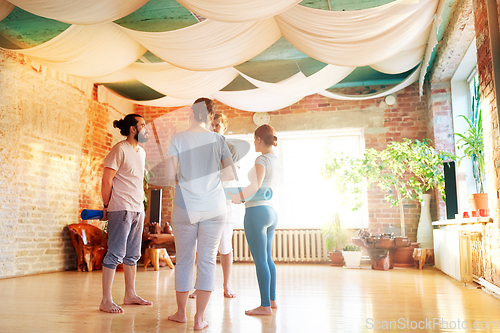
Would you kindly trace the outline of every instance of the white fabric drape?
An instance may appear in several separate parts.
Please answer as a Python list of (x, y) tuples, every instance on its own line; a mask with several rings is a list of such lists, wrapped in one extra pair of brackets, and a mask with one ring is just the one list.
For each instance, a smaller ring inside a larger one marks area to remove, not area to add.
[[(396, 0), (385, 5), (369, 9), (343, 12), (313, 9), (299, 5), (300, 0), (249, 0), (244, 2), (228, 0), (179, 0), (186, 8), (209, 19), (186, 28), (164, 32), (144, 32), (128, 29), (109, 21), (127, 15), (145, 4), (148, 0), (11, 0), (0, 0), (0, 17), (9, 14), (14, 4), (37, 15), (75, 24), (51, 40), (35, 47), (12, 51), (21, 53), (63, 79), (64, 75), (71, 75), (97, 83), (112, 83), (136, 80), (167, 96), (153, 101), (133, 101), (138, 104), (176, 107), (190, 104), (199, 96), (210, 96), (238, 109), (252, 111), (273, 111), (290, 105), (311, 94), (320, 93), (330, 98), (347, 99), (364, 99), (373, 98), (401, 89), (417, 75), (415, 71), (399, 85), (386, 92), (362, 96), (347, 96), (331, 93), (325, 90), (342, 80), (356, 67), (368, 66), (387, 74), (404, 73), (422, 62), (420, 73), (421, 88), (430, 61), (433, 48), (437, 43), (436, 34), (445, 0)], [(244, 91), (219, 91), (237, 77), (238, 72), (234, 67), (255, 57), (275, 43), (282, 36), (306, 55), (330, 65), (307, 78), (301, 72), (279, 83), (267, 83), (239, 73), (258, 88)], [(148, 50), (162, 59), (164, 63), (135, 63)], [(438, 22), (431, 25), (438, 7)], [(72, 80), (88, 90), (89, 85)]]
[(107, 104), (124, 114), (129, 114), (134, 113), (134, 105), (137, 102), (126, 99), (103, 86), (99, 86), (97, 92), (98, 101)]
[(238, 76), (238, 72), (232, 67), (215, 71), (193, 71), (182, 69), (166, 63), (154, 63), (148, 64), (134, 63), (126, 68), (125, 72), (129, 74), (137, 80), (163, 94), (180, 99), (187, 99), (196, 98), (200, 96), (207, 96), (225, 87)]
[(157, 56), (167, 62), (183, 69), (205, 71), (226, 68), (240, 64), (259, 54), (278, 40), (282, 35), (273, 17), (261, 21), (237, 23), (230, 23), (207, 20), (189, 27), (173, 31), (163, 32), (140, 32), (121, 27), (125, 32)]
[(12, 50), (32, 57), (36, 61), (51, 68), (73, 75), (87, 78), (108, 75), (129, 65), (146, 52), (146, 49), (129, 37), (113, 23), (105, 23), (87, 26), (72, 25), (65, 31), (58, 36), (47, 42), (38, 46), (26, 49), (18, 50)]
[(408, 43), (414, 40), (427, 29), (435, 13), (437, 5), (437, 0), (400, 0), (376, 8), (347, 12), (338, 12), (319, 10), (297, 5), (275, 17), (285, 38), (298, 49), (313, 58), (331, 64), (342, 66), (367, 66), (384, 60), (393, 56), (404, 49)]
[(92, 81), (96, 83), (114, 83), (121, 82), (132, 81), (136, 78), (133, 77), (124, 70), (126, 69), (122, 69), (122, 70), (117, 71), (105, 76), (96, 76), (92, 77)]
[(403, 89), (407, 87), (417, 81), (419, 76), (422, 65), (421, 65), (411, 73), (407, 78), (397, 85), (387, 90), (371, 94), (361, 95), (349, 95), (334, 93), (327, 91), (323, 91), (317, 93), (321, 95), (329, 98), (341, 100), (366, 100), (386, 96)]
[[(234, 108), (246, 111), (257, 112), (262, 112), (273, 111), (281, 109), (297, 102), (306, 96), (306, 94), (292, 95), (284, 95), (273, 93), (261, 88), (242, 91), (220, 91), (212, 94), (211, 96), (221, 102)], [(276, 84), (292, 84), (297, 82), (301, 82), (304, 78), (304, 74), (300, 72)]]
[(274, 94), (259, 88), (257, 89), (231, 92), (227, 91), (220, 91), (212, 94), (211, 96), (215, 99), (227, 105), (240, 110), (254, 112), (264, 112), (275, 111), (286, 107), (298, 102), (307, 95), (293, 96), (286, 96)]
[(10, 3), (36, 15), (72, 24), (81, 24), (83, 25), (110, 22), (125, 16), (135, 11), (144, 5), (149, 0), (9, 0)]
[(272, 17), (284, 11), (301, 2), (301, 0), (251, 0), (245, 1), (223, 0), (178, 0), (179, 3), (189, 10), (206, 18), (224, 22), (236, 22), (253, 21)]
[(306, 96), (328, 88), (339, 82), (352, 72), (356, 68), (350, 67), (343, 67), (331, 65), (328, 65), (316, 73), (307, 77), (301, 72), (299, 72), (300, 76), (296, 74), (295, 77), (300, 77), (294, 80), (289, 80), (276, 83), (269, 83), (254, 79), (240, 72), (241, 75), (254, 85), (267, 91), (276, 94), (292, 96), (303, 95), (301, 96)]
[(0, 0), (0, 21), (7, 17), (14, 8), (15, 6), (9, 2), (5, 0)]
[(427, 44), (427, 41), (432, 25), (429, 25), (428, 29), (422, 34), (418, 36), (416, 40), (412, 42), (403, 50), (392, 57), (375, 64), (369, 65), (374, 69), (383, 73), (392, 74), (403, 73), (413, 68), (420, 63), (424, 55)]
[(167, 96), (158, 99), (146, 101), (132, 101), (136, 104), (148, 106), (167, 107), (180, 107), (193, 104), (196, 99), (178, 99), (171, 97)]

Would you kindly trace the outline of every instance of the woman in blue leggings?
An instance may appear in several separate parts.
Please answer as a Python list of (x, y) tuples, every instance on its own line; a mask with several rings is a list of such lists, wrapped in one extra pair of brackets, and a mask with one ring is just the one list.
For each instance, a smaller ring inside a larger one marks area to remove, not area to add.
[[(245, 233), (256, 268), (257, 276), (261, 298), (261, 306), (244, 312), (248, 315), (272, 315), (272, 308), (277, 308), (276, 297), (276, 270), (275, 265), (272, 259), (272, 240), (277, 224), (278, 219), (272, 200), (252, 201), (246, 201), (245, 204), (246, 209), (245, 213), (244, 224)], [(274, 129), (268, 125), (262, 125), (255, 132), (254, 139), (255, 151), (263, 153), (256, 159), (254, 168), (250, 171), (249, 176), (251, 183), (250, 185), (237, 194), (230, 194), (234, 203), (241, 203), (246, 198), (252, 197), (260, 188), (276, 188), (280, 166), (277, 156), (273, 152), (273, 146), (277, 146), (277, 139)]]

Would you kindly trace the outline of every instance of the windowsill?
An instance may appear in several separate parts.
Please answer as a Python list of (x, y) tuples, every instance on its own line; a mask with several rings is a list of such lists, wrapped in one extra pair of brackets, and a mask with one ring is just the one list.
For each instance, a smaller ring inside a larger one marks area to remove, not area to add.
[(452, 219), (432, 222), (433, 227), (434, 226), (453, 225), (457, 225), (478, 224), (482, 224), (493, 223), (494, 221), (492, 217), (472, 217), (470, 218), (466, 218)]

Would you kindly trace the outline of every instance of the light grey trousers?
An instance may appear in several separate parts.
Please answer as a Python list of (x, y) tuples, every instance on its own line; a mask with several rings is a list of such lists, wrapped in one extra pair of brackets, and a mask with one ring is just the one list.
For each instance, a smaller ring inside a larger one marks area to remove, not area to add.
[(107, 228), (108, 238), (108, 249), (105, 257), (103, 260), (103, 266), (115, 270), (117, 266), (122, 263), (129, 266), (135, 266), (141, 255), (141, 250), (142, 236), (145, 212), (117, 211), (113, 212), (108, 212), (108, 224)]
[(199, 217), (199, 221), (193, 221), (193, 214), (174, 204), (172, 216), (172, 226), (175, 237), (176, 254), (175, 283), (175, 289), (179, 292), (186, 292), (193, 289), (194, 269), (197, 254), (197, 268), (196, 281), (194, 288), (198, 290), (210, 291), (214, 291), (215, 279), (216, 257), (219, 243), (226, 219), (226, 214), (215, 216), (210, 215), (204, 216), (202, 212), (196, 212)]

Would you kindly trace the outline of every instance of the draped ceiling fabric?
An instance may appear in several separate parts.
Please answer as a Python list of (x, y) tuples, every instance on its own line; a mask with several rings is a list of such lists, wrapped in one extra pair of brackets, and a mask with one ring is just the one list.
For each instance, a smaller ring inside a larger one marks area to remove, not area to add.
[[(335, 99), (366, 99), (384, 96), (400, 89), (418, 80), (422, 83), (428, 64), (418, 66), (433, 47), (427, 41), (436, 39), (434, 17), (442, 8), (443, 0), (396, 0), (378, 7), (352, 11), (328, 11), (301, 6), (298, 0), (249, 0), (245, 2), (228, 0), (177, 0), (188, 10), (207, 19), (190, 26), (172, 31), (152, 32), (139, 31), (124, 27), (112, 21), (132, 13), (145, 4), (148, 0), (0, 0), (0, 19), (5, 17), (17, 6), (36, 15), (73, 24), (53, 39), (34, 47), (11, 50), (22, 54), (53, 71), (57, 71), (98, 84), (115, 84), (138, 82), (165, 96), (153, 100), (143, 101), (124, 99), (101, 85), (98, 91), (100, 101), (115, 101), (122, 98), (124, 106), (132, 103), (144, 105), (179, 107), (192, 103), (197, 97), (208, 96), (237, 109), (256, 112), (278, 110), (297, 102), (306, 96), (317, 93)], [(266, 82), (235, 68), (266, 51), (282, 37), (307, 56), (325, 64), (323, 68), (307, 76), (301, 71), (278, 83)], [(356, 67), (369, 66), (382, 73), (391, 74), (409, 73), (403, 81), (391, 89), (371, 95), (347, 96), (333, 93), (327, 90), (346, 78)], [(232, 91), (223, 90), (236, 79), (245, 80), (255, 89)], [(161, 62), (149, 63), (144, 56), (148, 50)]]
[(10, 3), (36, 15), (52, 19), (71, 24), (76, 24), (85, 25), (110, 22), (123, 17), (135, 11), (149, 1), (147, 0), (58, 0), (9, 0)]
[(5, 0), (0, 0), (0, 21), (7, 17), (14, 8), (15, 6), (11, 3)]

